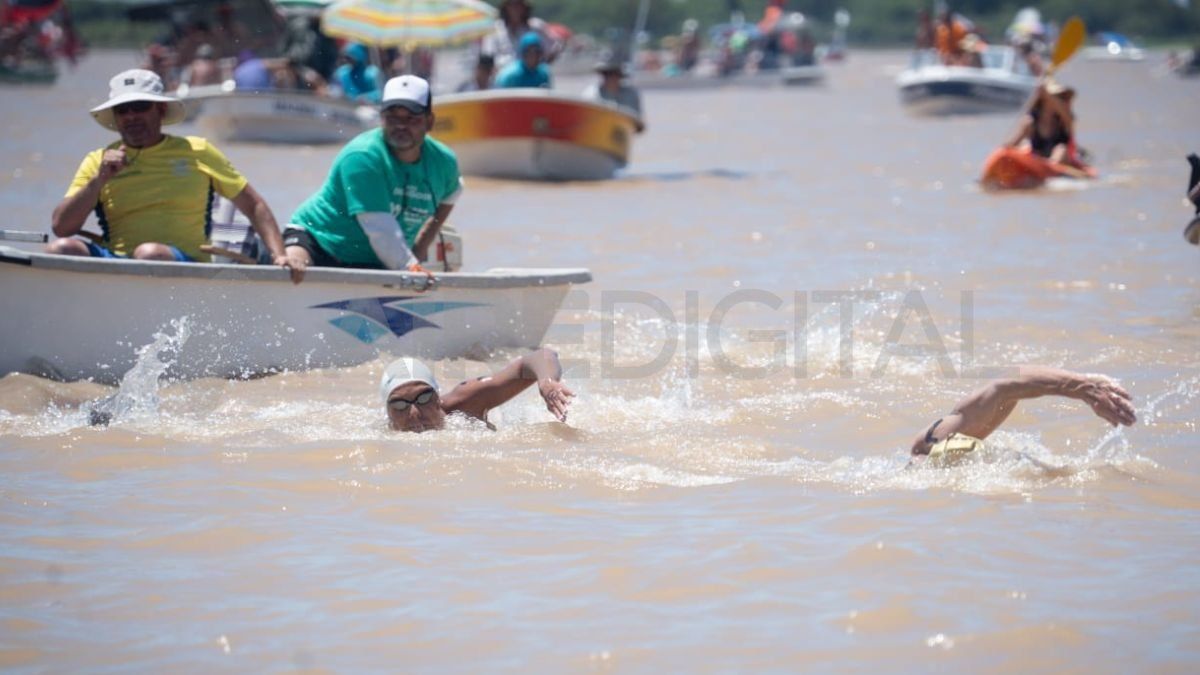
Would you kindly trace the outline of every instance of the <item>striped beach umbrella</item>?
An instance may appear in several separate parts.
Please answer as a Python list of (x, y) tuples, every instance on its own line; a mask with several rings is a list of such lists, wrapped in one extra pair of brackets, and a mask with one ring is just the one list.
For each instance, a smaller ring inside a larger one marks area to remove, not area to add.
[(479, 0), (339, 0), (325, 9), (322, 15), (322, 30), (328, 35), (378, 47), (398, 47), (407, 49), (444, 46), (466, 42), (483, 36), (492, 31), (497, 14), (495, 7)]

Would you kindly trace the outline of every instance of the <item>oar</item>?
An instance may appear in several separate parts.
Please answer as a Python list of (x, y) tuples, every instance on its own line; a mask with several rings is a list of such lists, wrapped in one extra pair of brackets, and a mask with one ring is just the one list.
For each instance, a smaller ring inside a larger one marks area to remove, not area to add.
[[(27, 231), (9, 230), (0, 229), (0, 240), (34, 243), (47, 243), (53, 238), (57, 238), (47, 233)], [(76, 233), (95, 242), (102, 242), (102, 236), (91, 232), (83, 231)]]

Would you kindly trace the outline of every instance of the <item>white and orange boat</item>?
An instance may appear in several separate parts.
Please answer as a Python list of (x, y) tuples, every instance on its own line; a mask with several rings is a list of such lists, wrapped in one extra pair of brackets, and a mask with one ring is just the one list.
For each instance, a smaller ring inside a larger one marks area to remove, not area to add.
[(634, 111), (613, 105), (542, 89), (498, 89), (488, 91), (446, 95), (434, 99), (435, 124), (433, 135), (456, 151), (461, 172), (471, 175), (532, 180), (601, 180), (610, 178), (628, 163), (632, 138), (641, 122)]

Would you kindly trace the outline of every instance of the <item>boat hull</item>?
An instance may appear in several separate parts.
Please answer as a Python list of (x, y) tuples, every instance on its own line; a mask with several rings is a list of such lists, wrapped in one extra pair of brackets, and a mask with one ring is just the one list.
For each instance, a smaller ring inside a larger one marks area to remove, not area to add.
[(929, 115), (981, 114), (1019, 109), (1033, 92), (1034, 81), (1016, 83), (1001, 81), (990, 81), (973, 77), (956, 77), (951, 75), (943, 77), (932, 77), (914, 78), (900, 85), (901, 100), (912, 113)]
[(377, 113), (372, 107), (358, 106), (348, 101), (320, 97), (302, 92), (234, 92), (203, 93), (185, 98), (185, 105), (194, 110), (195, 122), (204, 135), (219, 141), (291, 144), (320, 144), (345, 142), (377, 123)]
[(600, 180), (609, 178), (628, 162), (631, 142), (638, 125), (638, 118), (632, 111), (539, 89), (511, 89), (449, 95), (434, 100), (436, 118), (433, 135), (456, 151), (461, 173), (473, 175), (530, 180)]
[(950, 66), (942, 64), (936, 52), (917, 52), (910, 67), (899, 74), (897, 81), (901, 100), (911, 113), (922, 115), (947, 115), (988, 113), (1019, 109), (1026, 103), (1037, 85), (1037, 79), (1031, 76), (1011, 48), (990, 47), (981, 54), (983, 67)]
[(481, 274), (441, 274), (433, 288), (424, 289), (425, 276), (388, 271), (311, 268), (302, 284), (293, 286), (282, 269), (272, 267), (109, 260), (47, 255), (0, 247), (0, 284), (6, 290), (0, 297), (0, 373), (25, 372), (69, 380), (86, 379), (114, 383), (135, 364), (137, 348), (154, 342), (156, 335), (190, 333), (170, 360), (167, 376), (185, 379), (200, 377), (246, 377), (282, 371), (351, 366), (388, 354), (428, 358), (483, 357), (495, 349), (538, 347), (571, 285), (591, 280), (587, 270), (496, 270)]
[[(986, 161), (980, 181), (984, 188), (995, 190), (1034, 189), (1042, 186), (1050, 178), (1079, 175), (1077, 171), (1024, 150), (1009, 148), (1000, 148), (993, 152)], [(1096, 173), (1092, 167), (1081, 169), (1088, 177), (1095, 177)]]

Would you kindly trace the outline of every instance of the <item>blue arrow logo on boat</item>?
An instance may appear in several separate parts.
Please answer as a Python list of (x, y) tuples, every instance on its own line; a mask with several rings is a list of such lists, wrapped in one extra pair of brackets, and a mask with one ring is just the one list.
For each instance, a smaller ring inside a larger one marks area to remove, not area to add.
[(413, 296), (385, 296), (381, 297), (360, 298), (315, 305), (310, 308), (339, 310), (349, 314), (329, 320), (331, 324), (369, 345), (388, 334), (400, 337), (416, 329), (425, 328), (441, 329), (439, 325), (423, 317), (455, 309), (486, 306), (482, 303), (435, 301), (421, 300)]

